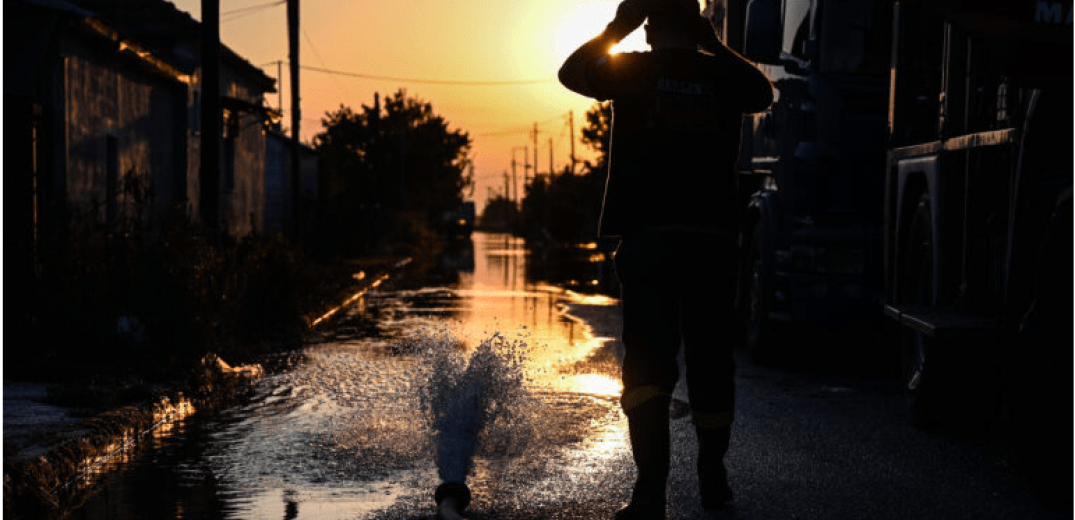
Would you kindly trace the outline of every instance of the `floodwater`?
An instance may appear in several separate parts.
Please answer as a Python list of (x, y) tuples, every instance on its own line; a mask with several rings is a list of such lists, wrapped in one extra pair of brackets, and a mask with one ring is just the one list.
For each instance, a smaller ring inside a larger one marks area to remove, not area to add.
[[(580, 246), (554, 268), (529, 252), (522, 240), (506, 235), (475, 233), (471, 241), (447, 254), (437, 275), (411, 288), (389, 280), (326, 322), (289, 367), (261, 378), (243, 403), (206, 417), (196, 415), (153, 437), (137, 459), (129, 460), (103, 478), (104, 485), (71, 518), (226, 518), (243, 519), (430, 518), (435, 512), (432, 491), (446, 477), (463, 474), (475, 495), (471, 510), (481, 511), (490, 502), (508, 510), (524, 502), (531, 509), (566, 498), (579, 505), (602, 488), (610, 460), (627, 457), (625, 423), (618, 406), (619, 387), (616, 342), (599, 334), (616, 327), (616, 300), (582, 290), (602, 284), (606, 264), (592, 246)], [(461, 424), (459, 389), (473, 380), (481, 381), (482, 409), (476, 422)]]

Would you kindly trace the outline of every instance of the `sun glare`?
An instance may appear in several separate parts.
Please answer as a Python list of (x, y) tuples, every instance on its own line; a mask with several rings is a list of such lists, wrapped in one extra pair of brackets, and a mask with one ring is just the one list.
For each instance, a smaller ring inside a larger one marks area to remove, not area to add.
[[(554, 34), (555, 50), (558, 62), (562, 63), (572, 52), (584, 43), (601, 33), (614, 16), (617, 4), (609, 2), (594, 2), (590, 3), (582, 3), (576, 7), (559, 15)], [(649, 50), (649, 46), (645, 41), (644, 31), (640, 27), (613, 48), (612, 53)]]

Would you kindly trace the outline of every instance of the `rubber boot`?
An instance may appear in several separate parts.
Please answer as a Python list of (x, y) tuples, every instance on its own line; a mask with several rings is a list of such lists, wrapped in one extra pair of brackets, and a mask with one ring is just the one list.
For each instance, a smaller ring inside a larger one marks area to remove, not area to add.
[(666, 489), (670, 460), (669, 410), (670, 397), (660, 396), (650, 399), (626, 412), (633, 457), (637, 468), (637, 478), (632, 494), (631, 502), (614, 516), (616, 520), (661, 520), (665, 519)]
[(703, 508), (710, 511), (724, 508), (732, 501), (733, 497), (727, 478), (727, 472), (724, 463), (724, 458), (729, 446), (731, 427), (713, 428), (703, 428), (695, 427), (698, 441), (698, 455), (697, 468), (700, 494), (702, 499)]

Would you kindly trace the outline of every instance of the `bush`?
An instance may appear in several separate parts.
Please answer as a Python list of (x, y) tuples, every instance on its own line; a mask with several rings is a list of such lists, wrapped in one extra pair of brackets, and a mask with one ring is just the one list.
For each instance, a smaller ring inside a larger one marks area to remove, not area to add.
[(551, 240), (563, 243), (586, 242), (596, 239), (597, 228), (604, 183), (604, 173), (590, 172), (579, 175), (571, 175), (566, 170), (552, 179), (538, 177), (528, 186), (522, 209), (524, 224), (522, 232), (525, 237), (532, 240)]
[(317, 303), (317, 293), (306, 288), (317, 280), (317, 271), (285, 238), (251, 235), (238, 240), (212, 234), (184, 217), (153, 225), (136, 211), (107, 224), (94, 206), (71, 212), (42, 237), (34, 272), (20, 284), (19, 302), (5, 302), (17, 306), (18, 312), (5, 311), (6, 362), (23, 367), (77, 372), (90, 365), (109, 371), (160, 370), (188, 365), (210, 351), (237, 362), (262, 354), (275, 346), (295, 341), (305, 329), (304, 317)]

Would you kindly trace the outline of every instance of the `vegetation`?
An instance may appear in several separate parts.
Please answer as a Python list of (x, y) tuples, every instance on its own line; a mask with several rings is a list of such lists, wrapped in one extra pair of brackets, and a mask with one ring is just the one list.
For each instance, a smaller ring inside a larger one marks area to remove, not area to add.
[(479, 227), (485, 230), (497, 232), (502, 232), (510, 230), (514, 228), (520, 219), (519, 211), (515, 203), (509, 198), (503, 196), (499, 196), (495, 198), (487, 201), (479, 223)]
[(115, 219), (109, 223), (99, 207), (69, 208), (56, 212), (55, 223), (42, 233), (32, 271), (8, 274), (5, 292), (5, 379), (40, 379), (69, 383), (53, 393), (55, 403), (95, 410), (131, 403), (147, 397), (153, 385), (185, 378), (209, 352), (233, 363), (243, 363), (300, 343), (310, 319), (341, 299), (345, 291), (353, 287), (355, 266), (349, 264), (316, 262), (281, 236), (251, 235), (238, 239), (212, 234), (182, 215), (159, 218), (152, 217), (153, 197), (140, 181), (146, 176), (129, 174), (124, 177), (122, 203)]
[(539, 176), (528, 185), (523, 203), (521, 233), (530, 240), (569, 243), (589, 242), (595, 240), (605, 178), (604, 171), (589, 171), (575, 176), (566, 168), (556, 177)]
[(587, 124), (581, 130), (581, 140), (583, 144), (591, 148), (599, 154), (597, 163), (586, 162), (587, 168), (591, 171), (598, 170), (604, 172), (607, 166), (608, 154), (610, 147), (612, 112), (611, 102), (601, 102), (595, 103), (585, 115)]
[(429, 240), (436, 234), (443, 215), (459, 207), (473, 182), (469, 171), (471, 140), (466, 132), (450, 129), (446, 120), (434, 113), (431, 105), (400, 90), (384, 99), (383, 108), (378, 94), (372, 107), (364, 105), (357, 111), (343, 105), (323, 118), (324, 130), (315, 137), (314, 144), (320, 155), (321, 181), (319, 205), (323, 214), (321, 232), (326, 236), (320, 242), (327, 245), (326, 254), (348, 256), (369, 254), (399, 243), (420, 244)]
[(527, 186), (522, 206), (522, 225), (516, 229), (529, 239), (537, 241), (551, 241), (564, 243), (587, 242), (595, 240), (607, 167), (611, 117), (611, 103), (595, 103), (586, 114), (586, 125), (582, 130), (582, 142), (599, 154), (596, 162), (586, 161), (580, 174), (573, 174), (568, 167), (554, 177), (539, 176)]

